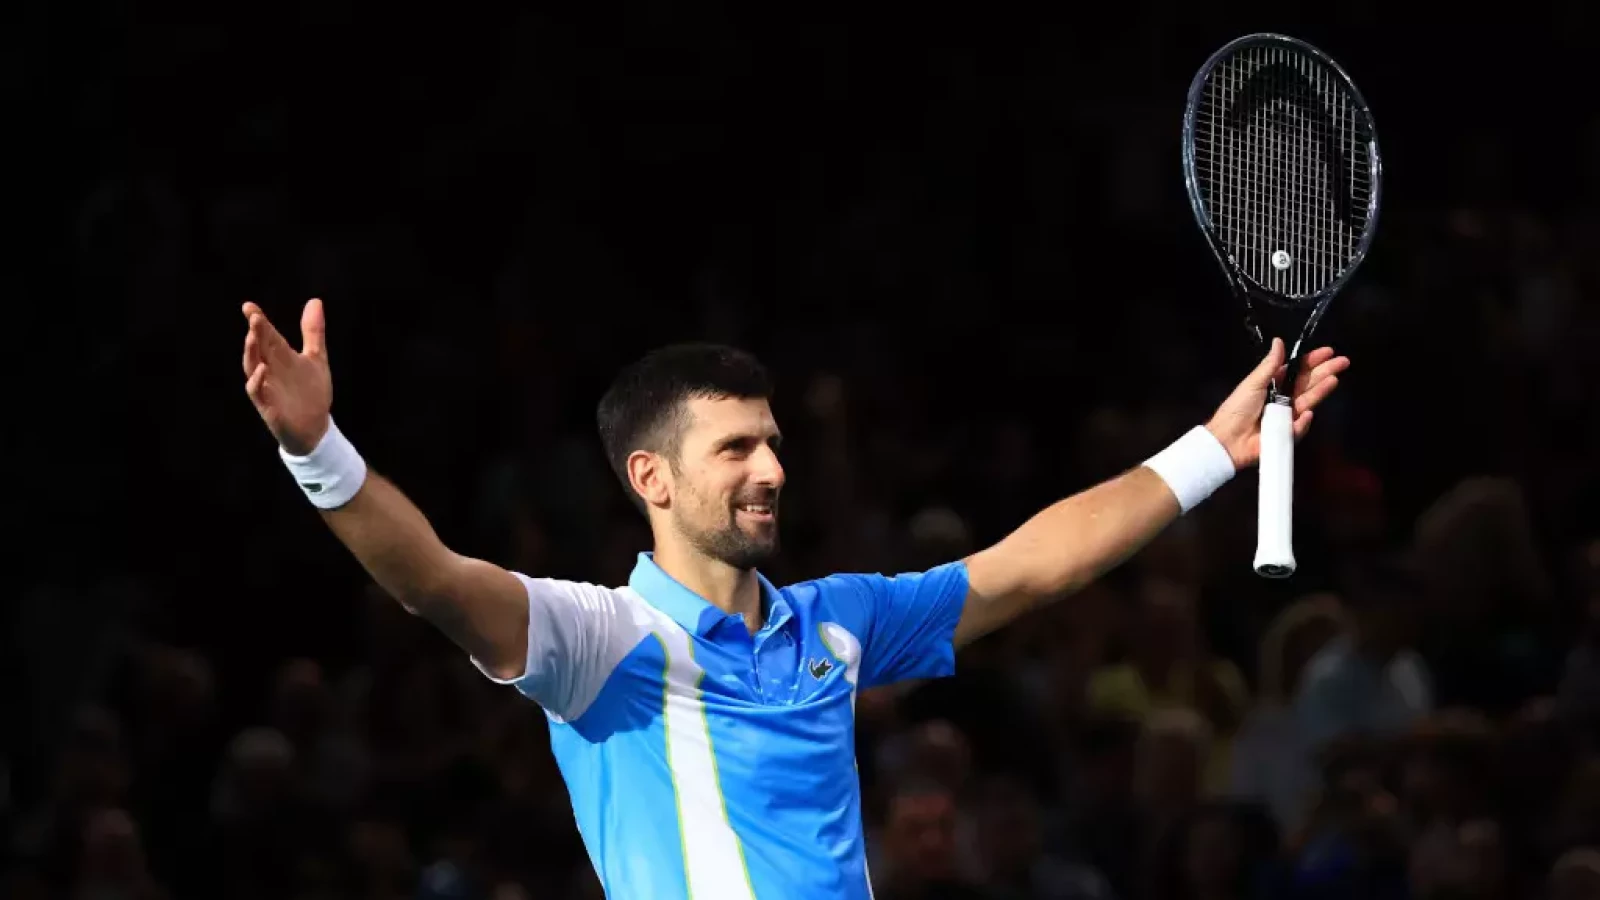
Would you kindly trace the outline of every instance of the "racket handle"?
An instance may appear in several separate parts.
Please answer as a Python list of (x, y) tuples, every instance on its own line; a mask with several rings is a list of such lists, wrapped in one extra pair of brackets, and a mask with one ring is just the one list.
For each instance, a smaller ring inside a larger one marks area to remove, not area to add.
[(1260, 434), (1258, 541), (1253, 567), (1258, 575), (1269, 578), (1288, 578), (1296, 569), (1292, 543), (1292, 513), (1294, 466), (1293, 411), (1288, 397), (1267, 402), (1262, 416)]

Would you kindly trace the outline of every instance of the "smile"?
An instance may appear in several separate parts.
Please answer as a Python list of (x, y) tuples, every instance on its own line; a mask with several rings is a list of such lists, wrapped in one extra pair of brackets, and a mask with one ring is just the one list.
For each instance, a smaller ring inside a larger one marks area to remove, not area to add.
[(738, 514), (757, 521), (771, 521), (774, 517), (774, 511), (772, 505), (754, 504), (746, 504), (735, 507)]

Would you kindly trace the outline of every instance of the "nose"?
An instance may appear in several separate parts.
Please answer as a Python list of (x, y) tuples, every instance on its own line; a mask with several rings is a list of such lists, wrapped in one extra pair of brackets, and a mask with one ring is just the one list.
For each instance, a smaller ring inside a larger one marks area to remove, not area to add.
[(752, 465), (754, 469), (752, 480), (761, 485), (775, 490), (781, 488), (785, 481), (785, 472), (773, 448), (764, 444), (752, 458)]

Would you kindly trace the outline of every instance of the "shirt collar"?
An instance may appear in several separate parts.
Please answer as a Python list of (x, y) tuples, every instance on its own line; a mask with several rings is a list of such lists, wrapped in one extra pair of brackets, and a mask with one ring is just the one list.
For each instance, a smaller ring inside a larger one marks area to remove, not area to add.
[[(651, 552), (641, 552), (629, 579), (629, 586), (649, 603), (666, 614), (687, 631), (701, 637), (708, 635), (720, 622), (734, 617), (715, 606), (676, 580), (657, 565)], [(766, 614), (763, 629), (775, 629), (783, 627), (793, 615), (791, 607), (783, 596), (764, 576), (757, 572)]]

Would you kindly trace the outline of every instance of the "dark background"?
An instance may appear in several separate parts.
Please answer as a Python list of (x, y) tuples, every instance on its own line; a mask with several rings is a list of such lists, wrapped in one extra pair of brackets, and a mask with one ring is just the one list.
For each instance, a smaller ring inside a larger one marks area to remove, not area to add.
[[(241, 389), (242, 300), (258, 301), (288, 334), (307, 296), (326, 299), (340, 427), (423, 508), (453, 548), (541, 574), (618, 584), (649, 537), (605, 469), (592, 430), (592, 406), (616, 366), (670, 339), (720, 339), (753, 349), (776, 370), (790, 479), (780, 580), (931, 564), (1000, 537), (1040, 506), (1133, 464), (1201, 419), (1256, 357), (1182, 197), (1177, 137), (1187, 81), (1210, 51), (1241, 32), (1278, 29), (1321, 45), (1353, 74), (1373, 108), (1386, 161), (1385, 204), (1373, 253), (1320, 332), (1355, 364), (1300, 452), (1296, 579), (1273, 585), (1249, 574), (1255, 480), (1248, 474), (1080, 607), (1136, 607), (1143, 573), (1158, 572), (1198, 597), (1205, 646), (1254, 681), (1261, 630), (1293, 598), (1333, 586), (1339, 565), (1372, 544), (1413, 549), (1417, 518), (1453, 489), (1474, 512), (1440, 567), (1481, 592), (1469, 603), (1436, 584), (1422, 649), (1434, 676), (1437, 708), (1474, 707), (1497, 748), (1528, 717), (1560, 732), (1561, 772), (1585, 772), (1587, 725), (1551, 711), (1585, 662), (1590, 570), (1600, 569), (1596, 291), (1600, 286), (1600, 118), (1588, 94), (1597, 39), (1592, 10), (1574, 1), (1421, 15), (1359, 2), (1313, 18), (1267, 4), (852, 11), (650, 4), (573, 12), (488, 4), (464, 10), (342, 2), (228, 7), (22, 6), (12, 38), (19, 263), (5, 277), (20, 327), (10, 422), (12, 545), (7, 821), (14, 888), (86, 897), (110, 882), (178, 896), (413, 896), (417, 871), (470, 855), (484, 892), (505, 881), (546, 897), (587, 882), (560, 784), (552, 779), (537, 709), (484, 685), (443, 641), (387, 606), (293, 488)], [(1137, 616), (1063, 613), (1060, 644), (1042, 619), (974, 649), (955, 680), (869, 706), (861, 752), (877, 829), (904, 763), (867, 764), (928, 721), (954, 722), (979, 774), (1024, 772), (1029, 797), (1068, 819), (1073, 793), (1037, 771), (1071, 766), (1083, 735), (1101, 733), (1079, 682), (1053, 682), (1042, 710), (991, 702), (1066, 655), (1088, 674), (1139, 643)], [(316, 829), (240, 825), (212, 803), (231, 773), (226, 742), (247, 727), (274, 727), (305, 759), (333, 731), (371, 783), (337, 802), (294, 771)], [(1539, 895), (1552, 862), (1576, 837), (1547, 838), (1551, 806), (1482, 812), (1508, 835), (1507, 895)], [(1122, 878), (1063, 830), (1045, 828), (1048, 852), (1100, 868), (1123, 897), (1190, 891)], [(148, 863), (106, 864), (92, 835), (131, 833), (135, 822)], [(1305, 845), (1282, 833), (1260, 867), (1292, 871)], [(1052, 762), (1011, 759), (1020, 728)], [(1372, 892), (1433, 890), (1403, 870)], [(1494, 780), (1521, 772), (1496, 755)]]

